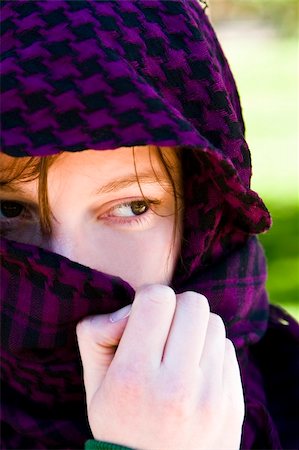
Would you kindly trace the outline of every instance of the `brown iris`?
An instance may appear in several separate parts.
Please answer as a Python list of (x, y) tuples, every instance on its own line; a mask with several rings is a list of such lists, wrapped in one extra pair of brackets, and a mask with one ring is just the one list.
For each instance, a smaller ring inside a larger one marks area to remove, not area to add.
[(20, 203), (18, 202), (5, 200), (4, 202), (2, 199), (1, 204), (1, 214), (6, 218), (15, 218), (21, 215), (24, 209), (24, 206)]

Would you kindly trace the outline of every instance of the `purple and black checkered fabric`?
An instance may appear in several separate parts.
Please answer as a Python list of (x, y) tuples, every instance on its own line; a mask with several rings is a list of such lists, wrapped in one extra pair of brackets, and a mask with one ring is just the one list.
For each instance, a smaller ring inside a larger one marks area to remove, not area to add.
[[(251, 164), (237, 90), (228, 65), (206, 15), (196, 0), (179, 1), (2, 1), (2, 57), (1, 150), (12, 156), (45, 156), (63, 151), (100, 150), (148, 144), (181, 147), (185, 204), (182, 256), (171, 283), (177, 293), (192, 289), (207, 296), (212, 310), (224, 318), (228, 335), (237, 348), (245, 394), (246, 412), (241, 449), (262, 449), (297, 448), (294, 404), (287, 399), (297, 384), (294, 353), (298, 345), (298, 328), (295, 322), (278, 309), (269, 308), (265, 286), (266, 270), (263, 252), (253, 235), (265, 231), (270, 225), (269, 214), (257, 194), (250, 190)], [(91, 269), (39, 248), (2, 239), (1, 306), (2, 317), (1, 368), (2, 390), (2, 449), (78, 449), (91, 436), (86, 417), (81, 369), (75, 334), (76, 323), (87, 315), (113, 311), (133, 301), (134, 291), (125, 281)], [(280, 395), (282, 381), (286, 386)]]

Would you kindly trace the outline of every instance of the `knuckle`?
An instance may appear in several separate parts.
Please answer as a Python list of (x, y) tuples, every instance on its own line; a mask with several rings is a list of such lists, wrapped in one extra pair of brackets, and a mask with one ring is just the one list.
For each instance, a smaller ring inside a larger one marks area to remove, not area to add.
[(236, 352), (235, 347), (233, 343), (230, 339), (226, 338), (225, 341), (225, 350), (228, 355), (233, 358), (236, 358)]
[(210, 310), (209, 304), (207, 298), (201, 294), (197, 293), (193, 291), (187, 291), (177, 296), (178, 302), (179, 303), (181, 307), (185, 308), (196, 314), (200, 314), (202, 317), (203, 315), (208, 317)]
[(226, 330), (225, 325), (222, 319), (219, 315), (212, 313), (210, 313), (210, 325), (213, 329), (214, 336), (217, 332), (217, 335), (221, 338), (225, 339), (226, 334)]
[(81, 338), (89, 334), (90, 323), (89, 319), (85, 319), (87, 318), (84, 319), (77, 323), (76, 328), (76, 333), (78, 338)]
[(230, 371), (228, 375), (232, 377), (233, 382), (228, 383), (226, 390), (227, 392), (228, 399), (227, 403), (232, 414), (236, 417), (243, 419), (245, 413), (244, 396), (241, 375), (239, 370), (239, 366), (235, 349), (234, 345), (232, 341), (226, 338), (225, 345), (225, 355), (227, 367), (229, 367)]
[(188, 417), (192, 415), (194, 411), (193, 405), (195, 396), (191, 394), (189, 385), (187, 386), (183, 381), (177, 380), (178, 381), (172, 380), (170, 383), (169, 381), (161, 394), (162, 402), (161, 400), (160, 404), (165, 414), (170, 413), (175, 417), (180, 419)]
[(76, 331), (78, 339), (83, 340), (81, 339), (91, 340), (95, 340), (99, 335), (99, 328), (100, 323), (99, 320), (100, 316), (98, 315), (92, 315), (90, 316), (84, 317), (81, 321), (77, 323), (76, 327)]
[(226, 337), (225, 344), (225, 357), (227, 361), (231, 368), (234, 368), (234, 371), (238, 370), (239, 372), (239, 364), (238, 362), (236, 350), (232, 341), (227, 338)]
[(146, 385), (146, 381), (144, 377), (142, 377), (139, 371), (133, 368), (126, 367), (122, 367), (118, 366), (116, 370), (111, 370), (110, 375), (110, 380), (113, 386), (116, 393), (120, 396), (125, 399), (133, 399), (140, 398), (143, 394)]
[(76, 334), (78, 337), (81, 336), (82, 332), (82, 322), (78, 322), (80, 323), (77, 323), (76, 328)]
[(222, 405), (220, 401), (221, 395), (219, 389), (215, 389), (207, 388), (200, 392), (199, 401), (200, 409), (207, 423), (214, 423), (216, 418), (221, 414)]
[(242, 423), (245, 415), (245, 404), (243, 395), (239, 395), (237, 399), (233, 404), (233, 408), (235, 412), (235, 414)]
[(159, 304), (167, 302), (173, 302), (175, 298), (175, 292), (169, 286), (163, 285), (153, 284), (155, 285), (149, 285), (145, 286), (138, 290), (136, 294), (136, 298), (143, 299), (146, 301), (151, 301), (151, 302)]
[(236, 389), (228, 395), (227, 396), (227, 400), (223, 403), (226, 404), (226, 410), (228, 410), (230, 415), (234, 420), (238, 422), (242, 422), (244, 418), (245, 412), (245, 407), (244, 398), (243, 394), (242, 389)]

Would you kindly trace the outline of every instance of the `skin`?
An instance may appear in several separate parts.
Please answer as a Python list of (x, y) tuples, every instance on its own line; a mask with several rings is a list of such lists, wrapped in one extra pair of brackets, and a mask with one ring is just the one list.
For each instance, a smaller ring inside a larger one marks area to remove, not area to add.
[(137, 291), (132, 307), (126, 307), (109, 316), (105, 315), (88, 318), (77, 325), (78, 342), (83, 365), (89, 423), (95, 439), (115, 443), (142, 450), (164, 449), (169, 450), (238, 450), (240, 446), (242, 426), (244, 415), (244, 402), (239, 368), (233, 344), (225, 336), (225, 328), (220, 316), (210, 313), (207, 298), (197, 293), (188, 291), (177, 296), (169, 286), (151, 285)]
[[(54, 218), (52, 222), (52, 234), (49, 239), (42, 236), (39, 230), (37, 180), (19, 183), (7, 187), (1, 191), (2, 209), (1, 217), (2, 229), (8, 238), (41, 246), (70, 259), (97, 270), (121, 277), (130, 283), (135, 289), (145, 284), (159, 283), (169, 284), (179, 250), (180, 232), (177, 226), (175, 244), (173, 239), (175, 204), (169, 181), (153, 147), (135, 147), (135, 161), (141, 186), (137, 183), (132, 148), (123, 148), (114, 150), (100, 151), (88, 150), (76, 153), (63, 153), (50, 167), (48, 177), (48, 189), (49, 202)], [(164, 148), (163, 153), (169, 160), (176, 185), (180, 187), (180, 169), (178, 160), (171, 148)], [(5, 203), (8, 199), (25, 205), (26, 209), (17, 217), (9, 219), (5, 216)], [(140, 187), (146, 199), (154, 202), (148, 210), (137, 216), (133, 214), (130, 202), (143, 201)], [(10, 157), (1, 154), (2, 162), (7, 165), (12, 161)], [(13, 188), (15, 192), (8, 191)]]
[[(173, 241), (175, 201), (171, 189), (154, 149), (144, 148), (136, 150), (136, 163), (141, 185), (136, 182), (132, 150), (127, 148), (101, 152), (89, 150), (75, 154), (64, 154), (56, 160), (49, 170), (49, 202), (53, 213), (52, 234), (48, 239), (43, 236), (38, 227), (37, 182), (15, 183), (1, 192), (2, 207), (2, 226), (7, 237), (42, 246), (95, 269), (122, 277), (137, 290), (133, 304), (111, 314), (87, 317), (77, 325), (77, 336), (84, 373), (88, 419), (95, 439), (121, 444), (142, 450), (206, 450), (239, 449), (244, 415), (244, 402), (239, 368), (233, 344), (226, 337), (222, 318), (210, 312), (208, 300), (199, 293), (187, 292), (178, 295), (167, 285), (171, 279), (179, 252), (181, 236), (181, 212)], [(26, 206), (26, 214), (8, 221), (3, 212), (5, 201), (20, 202)], [(179, 161), (170, 147), (162, 150), (171, 164), (173, 177), (179, 192), (182, 186)], [(134, 216), (136, 201), (143, 201), (139, 186), (147, 200), (155, 202), (144, 213)], [(9, 157), (2, 155), (4, 165), (10, 163)]]

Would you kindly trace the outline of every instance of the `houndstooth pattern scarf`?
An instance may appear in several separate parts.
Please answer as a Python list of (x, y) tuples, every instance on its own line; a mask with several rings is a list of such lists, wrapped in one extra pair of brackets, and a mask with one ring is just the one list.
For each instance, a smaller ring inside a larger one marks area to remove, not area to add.
[[(213, 312), (220, 314), (226, 324), (228, 336), (237, 348), (245, 392), (246, 412), (242, 448), (254, 448), (255, 442), (262, 442), (263, 448), (280, 448), (276, 427), (269, 413), (259, 367), (249, 358), (249, 348), (261, 340), (268, 326), (269, 308), (265, 286), (266, 270), (263, 252), (254, 235), (264, 231), (270, 226), (269, 214), (257, 194), (250, 190), (251, 166), (237, 90), (227, 62), (207, 17), (197, 1), (57, 1), (2, 1), (2, 150), (11, 156), (48, 155), (62, 151), (99, 150), (150, 144), (181, 147), (185, 203), (182, 255), (171, 283), (177, 293), (192, 289), (207, 296)], [(76, 324), (86, 315), (111, 312), (133, 301), (134, 291), (125, 281), (86, 267), (43, 249), (2, 239), (1, 245), (2, 261), (1, 285), (2, 311), (2, 449), (48, 448), (79, 449), (90, 435), (85, 409), (82, 375), (75, 334)]]

